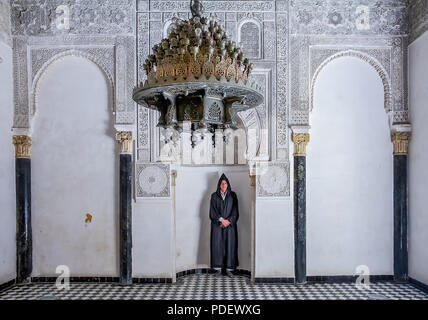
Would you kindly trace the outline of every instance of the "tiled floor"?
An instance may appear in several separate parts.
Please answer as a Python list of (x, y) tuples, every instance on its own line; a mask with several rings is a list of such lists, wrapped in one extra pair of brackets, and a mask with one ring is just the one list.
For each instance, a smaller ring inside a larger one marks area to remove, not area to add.
[(60, 290), (56, 288), (55, 283), (33, 283), (14, 286), (0, 293), (0, 300), (54, 300), (58, 299), (73, 300), (123, 300), (132, 299), (155, 300), (206, 300), (219, 299), (224, 300), (235, 299), (239, 300), (243, 299), (248, 300), (258, 299), (265, 300), (284, 300), (288, 299), (297, 300), (305, 299), (316, 300), (368, 300), (372, 299), (393, 300), (428, 300), (428, 295), (416, 288), (410, 284), (402, 284), (390, 282), (379, 282), (371, 283), (369, 289), (359, 289), (352, 283), (311, 283), (301, 286), (292, 284), (262, 283), (252, 284), (247, 276), (236, 276), (231, 279), (225, 276), (217, 277), (212, 274), (193, 274), (178, 279), (176, 284), (134, 284), (130, 286), (122, 286), (117, 283), (70, 283), (70, 290)]

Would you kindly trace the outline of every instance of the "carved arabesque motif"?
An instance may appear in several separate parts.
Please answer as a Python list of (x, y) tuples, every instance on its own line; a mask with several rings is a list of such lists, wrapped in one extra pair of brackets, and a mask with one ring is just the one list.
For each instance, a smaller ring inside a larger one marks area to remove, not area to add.
[(14, 73), (15, 99), (14, 128), (30, 128), (32, 118), (36, 112), (37, 94), (37, 86), (44, 73), (50, 65), (68, 56), (77, 56), (85, 58), (95, 63), (105, 74), (111, 88), (111, 103), (112, 111), (115, 115), (115, 124), (134, 124), (135, 108), (132, 98), (132, 93), (134, 82), (134, 45), (132, 37), (82, 36), (60, 36), (39, 38), (35, 37), (28, 38), (14, 37)]
[[(265, 104), (247, 113), (237, 112), (247, 129), (257, 130), (257, 139), (261, 139), (261, 129), (266, 128), (270, 130), (268, 137), (270, 160), (284, 161), (288, 166), (289, 150), (289, 125), (308, 125), (311, 106), (313, 82), (322, 67), (332, 60), (341, 56), (354, 54), (377, 68), (385, 87), (385, 108), (390, 111), (392, 123), (409, 123), (407, 100), (406, 63), (407, 35), (410, 31), (410, 42), (427, 30), (428, 2), (424, 0), (407, 1), (403, 0), (351, 0), (343, 1), (335, 0), (315, 1), (311, 0), (219, 1), (204, 0), (205, 16), (217, 19), (234, 41), (238, 41), (240, 25), (244, 25), (245, 21), (256, 21), (260, 30), (259, 53), (261, 58), (256, 61), (252, 79), (265, 91)], [(115, 124), (137, 124), (137, 143), (138, 161), (157, 161), (152, 157), (160, 136), (155, 125), (159, 115), (154, 111), (138, 107), (138, 121), (134, 122), (135, 106), (132, 100), (132, 90), (137, 82), (144, 82), (146, 78), (142, 66), (153, 45), (160, 42), (172, 18), (189, 19), (189, 0), (125, 0), (87, 1), (79, 0), (25, 1), (11, 0), (11, 23), (14, 53), (14, 128), (30, 128), (31, 118), (34, 113), (35, 85), (49, 64), (69, 54), (82, 56), (94, 62), (104, 71), (112, 88), (112, 107), (115, 113)], [(68, 5), (71, 10), (70, 30), (58, 29), (55, 25), (55, 18), (62, 14), (54, 12), (58, 5)], [(138, 53), (137, 66), (134, 65), (135, 45)], [(407, 24), (407, 5), (410, 17), (410, 30)], [(263, 196), (272, 196), (272, 192), (262, 192)], [(286, 184), (286, 190), (280, 196), (290, 194)], [(284, 167), (286, 176), (289, 180), (288, 167)]]
[(401, 37), (387, 38), (372, 38), (368, 37), (362, 38), (292, 36), (290, 48), (291, 98), (290, 125), (309, 125), (309, 113), (312, 108), (312, 92), (315, 79), (320, 70), (330, 61), (343, 56), (355, 56), (367, 62), (375, 68), (383, 82), (385, 94), (385, 111), (394, 113), (401, 112), (393, 117), (393, 122), (400, 117), (400, 122), (408, 121), (408, 115), (406, 83), (403, 79), (405, 67), (403, 63), (404, 51), (404, 42)]
[[(50, 36), (68, 34), (133, 34), (134, 26), (134, 18), (133, 13), (135, 4), (134, 0), (110, 0), (96, 1), (74, 0), (45, 0), (41, 1), (33, 0), (11, 0), (11, 23), (12, 35), (35, 36)], [(65, 17), (68, 17), (69, 24), (68, 28), (62, 25)]]
[[(268, 157), (275, 158), (280, 157), (283, 161), (288, 160), (287, 118), (288, 114), (287, 83), (287, 51), (288, 39), (287, 26), (288, 6), (278, 0), (277, 9), (275, 13), (275, 1), (204, 1), (205, 16), (209, 18), (215, 18), (223, 27), (233, 40), (248, 39), (258, 44), (257, 57), (251, 79), (263, 90), (268, 100), (257, 108), (259, 127), (270, 131), (266, 136), (268, 144), (273, 145), (272, 149), (267, 147)], [(138, 53), (138, 83), (144, 82), (146, 78), (142, 67), (144, 60), (150, 53), (150, 48), (161, 41), (170, 26), (173, 17), (189, 19), (188, 2), (180, 1), (151, 1), (149, 6), (141, 1), (137, 5)], [(148, 132), (140, 134), (145, 138), (150, 130), (155, 132), (154, 141), (150, 141), (151, 149), (159, 150), (157, 146), (160, 135), (157, 128), (149, 128), (156, 124), (157, 119), (146, 119), (150, 125), (142, 125), (138, 127)], [(269, 78), (259, 76), (260, 71), (270, 70)], [(245, 34), (246, 29), (245, 25), (250, 22), (252, 27), (248, 30), (250, 34)], [(277, 92), (277, 81), (284, 89)], [(281, 118), (277, 124), (277, 107)], [(281, 149), (277, 154), (276, 150), (277, 143)], [(142, 141), (138, 141), (138, 148), (143, 145)], [(212, 70), (213, 75), (217, 70)], [(280, 75), (276, 71), (280, 69)], [(280, 104), (276, 105), (278, 99)]]
[(137, 197), (170, 197), (170, 165), (166, 164), (138, 163), (136, 166), (136, 193)]
[(428, 1), (424, 0), (411, 0), (408, 5), (409, 21), (409, 32), (410, 42), (412, 42), (428, 30)]
[[(339, 51), (336, 53), (334, 53), (329, 50), (324, 50), (320, 49), (321, 53), (320, 56), (324, 57), (323, 53), (326, 51), (329, 56), (320, 63), (320, 60), (314, 61), (316, 59), (310, 59), (314, 62), (311, 63), (312, 70), (311, 71), (311, 80), (310, 103), (310, 111), (312, 111), (313, 105), (313, 99), (314, 85), (318, 76), (321, 71), (326, 65), (332, 61), (341, 57), (350, 56), (359, 58), (373, 66), (378, 73), (382, 81), (384, 88), (384, 106), (387, 113), (391, 110), (391, 92), (390, 79), (388, 73), (380, 62), (374, 59), (373, 56), (374, 54), (371, 56), (362, 52), (353, 50), (348, 50), (340, 51), (340, 48), (332, 51)], [(371, 53), (372, 53), (372, 50), (362, 49)], [(385, 67), (389, 67), (389, 58), (388, 63)], [(387, 48), (386, 51), (390, 51)]]
[(289, 174), (290, 170), (289, 166), (289, 162), (270, 162), (266, 163), (258, 163), (256, 170), (256, 183), (257, 197), (285, 197), (290, 196), (290, 189), (289, 182), (290, 184)]

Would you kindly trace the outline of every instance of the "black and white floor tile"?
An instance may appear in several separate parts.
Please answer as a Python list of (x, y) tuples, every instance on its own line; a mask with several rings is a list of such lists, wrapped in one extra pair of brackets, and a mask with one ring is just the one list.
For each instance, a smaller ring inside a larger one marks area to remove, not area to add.
[(0, 300), (127, 300), (131, 299), (144, 300), (273, 300), (300, 300), (304, 299), (313, 300), (428, 300), (427, 294), (408, 283), (380, 282), (373, 282), (368, 289), (359, 289), (352, 283), (309, 283), (305, 285), (299, 285), (279, 283), (251, 283), (247, 276), (237, 276), (230, 278), (225, 276), (217, 277), (212, 274), (194, 274), (179, 278), (176, 283), (139, 283), (128, 286), (123, 286), (117, 283), (79, 283), (71, 282), (69, 290), (60, 290), (56, 288), (55, 283), (30, 283), (14, 286), (0, 293)]

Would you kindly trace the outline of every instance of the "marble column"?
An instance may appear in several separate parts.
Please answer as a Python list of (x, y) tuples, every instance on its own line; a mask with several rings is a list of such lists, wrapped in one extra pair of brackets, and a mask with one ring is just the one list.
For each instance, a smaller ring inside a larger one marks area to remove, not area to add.
[(15, 156), (16, 204), (16, 262), (17, 282), (19, 283), (24, 282), (27, 278), (31, 276), (32, 268), (32, 238), (31, 215), (31, 166), (30, 151), (32, 140), (30, 136), (20, 135), (18, 136), (13, 136), (13, 143), (15, 147)]
[(407, 233), (408, 201), (407, 192), (408, 188), (407, 183), (407, 176), (408, 172), (407, 168), (408, 156), (408, 145), (410, 136), (410, 132), (404, 132), (396, 131), (391, 133), (391, 137), (394, 147), (393, 156), (393, 177), (394, 181), (393, 190), (394, 232), (394, 280), (399, 281), (408, 281), (408, 246)]
[(120, 283), (126, 285), (132, 284), (132, 132), (128, 131), (120, 131), (116, 133), (116, 139), (120, 146), (120, 193), (119, 197), (120, 243)]
[(302, 284), (306, 283), (306, 146), (309, 141), (309, 133), (293, 133), (292, 138), (294, 145), (294, 233), (295, 255), (295, 282), (298, 284)]

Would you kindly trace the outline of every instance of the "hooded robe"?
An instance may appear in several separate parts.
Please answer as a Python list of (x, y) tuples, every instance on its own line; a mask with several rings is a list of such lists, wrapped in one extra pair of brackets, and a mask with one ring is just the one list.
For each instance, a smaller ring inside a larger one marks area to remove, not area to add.
[[(239, 217), (238, 202), (237, 196), (235, 192), (231, 190), (231, 186), (229, 180), (223, 173), (218, 182), (217, 189), (211, 196), (209, 217), (211, 221), (211, 236), (210, 240), (211, 254), (211, 268), (225, 268), (234, 269), (239, 265), (238, 256), (238, 245), (237, 222)], [(228, 183), (225, 199), (222, 198), (220, 188), (220, 183), (224, 180)], [(221, 217), (228, 220), (230, 224), (227, 228), (222, 228), (219, 219)]]

